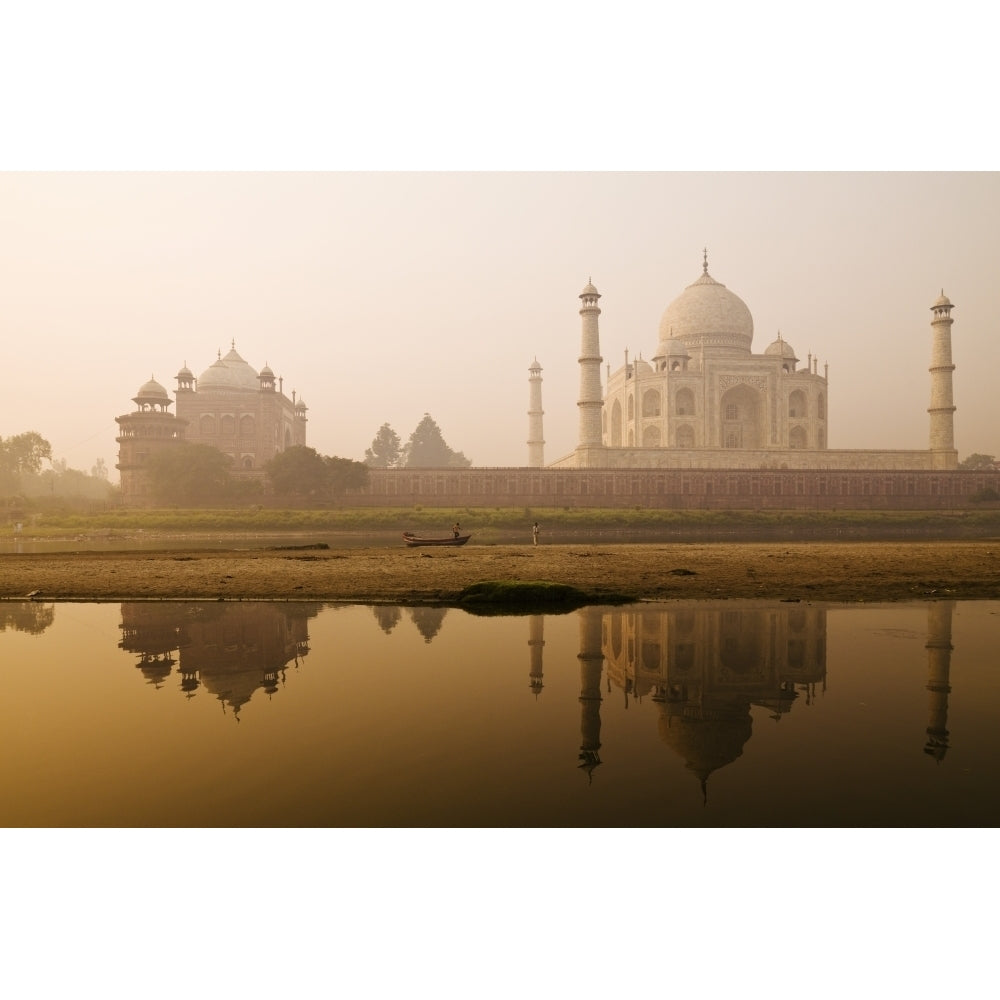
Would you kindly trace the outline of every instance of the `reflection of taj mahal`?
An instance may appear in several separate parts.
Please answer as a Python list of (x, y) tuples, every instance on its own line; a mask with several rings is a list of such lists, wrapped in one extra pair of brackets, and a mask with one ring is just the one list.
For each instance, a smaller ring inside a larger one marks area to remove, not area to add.
[[(764, 709), (771, 720), (780, 721), (800, 698), (808, 706), (826, 689), (826, 608), (812, 605), (757, 606), (721, 601), (659, 609), (637, 607), (621, 610), (586, 608), (579, 612), (579, 640), (581, 741), (578, 755), (580, 767), (590, 775), (601, 762), (601, 708), (605, 695), (616, 688), (626, 700), (649, 698), (658, 706), (658, 736), (696, 775), (706, 795), (709, 775), (739, 758), (752, 734), (752, 707)], [(953, 602), (943, 601), (928, 604), (927, 643), (928, 717), (924, 753), (938, 761), (943, 760), (950, 744), (947, 723)], [(544, 618), (533, 615), (529, 621), (529, 688), (537, 698), (543, 690)]]

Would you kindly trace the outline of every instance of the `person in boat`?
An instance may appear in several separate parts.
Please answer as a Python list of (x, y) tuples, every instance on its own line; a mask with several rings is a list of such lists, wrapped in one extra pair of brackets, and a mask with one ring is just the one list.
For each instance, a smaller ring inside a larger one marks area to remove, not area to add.
[(456, 539), (460, 536), (461, 528), (460, 523), (456, 521), (453, 527), (453, 534)]

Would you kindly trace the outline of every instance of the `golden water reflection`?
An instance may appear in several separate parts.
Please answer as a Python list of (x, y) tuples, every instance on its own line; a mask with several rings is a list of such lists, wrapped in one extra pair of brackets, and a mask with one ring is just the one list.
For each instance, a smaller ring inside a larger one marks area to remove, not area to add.
[[(823, 604), (718, 601), (586, 608), (569, 615), (481, 618), (447, 608), (252, 602), (124, 602), (116, 612), (117, 647), (124, 662), (111, 671), (72, 664), (71, 647), (89, 664), (86, 651), (113, 607), (26, 602), (0, 603), (0, 643), (16, 633), (35, 645), (65, 620), (71, 638), (52, 662), (35, 656), (31, 671), (4, 671), (5, 688), (22, 704), (4, 717), (0, 746), (9, 765), (0, 793), (22, 807), (22, 822), (163, 824), (176, 795), (183, 824), (372, 825), (611, 825), (827, 823), (834, 814), (883, 825), (895, 821), (880, 781), (899, 786), (900, 801), (919, 802), (928, 780), (912, 770), (914, 758), (942, 763), (950, 752), (954, 601), (867, 609)], [(998, 684), (985, 664), (965, 675), (964, 746), (985, 746), (981, 733), (994, 731)], [(973, 602), (964, 605), (976, 650), (990, 649), (988, 614)], [(956, 816), (993, 816), (993, 807), (955, 786)], [(252, 701), (255, 707), (249, 742), (235, 744), (216, 729), (238, 723)], [(169, 705), (217, 705), (217, 723)], [(989, 773), (964, 761), (957, 779)], [(38, 774), (22, 769), (37, 757)]]

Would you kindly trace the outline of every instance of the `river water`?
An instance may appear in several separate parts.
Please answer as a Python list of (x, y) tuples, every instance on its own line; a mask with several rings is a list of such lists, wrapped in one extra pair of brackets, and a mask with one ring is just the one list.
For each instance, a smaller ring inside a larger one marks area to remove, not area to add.
[(100, 604), (0, 602), (0, 809), (4, 826), (247, 827), (803, 827), (994, 826), (1000, 818), (1000, 666), (997, 661), (1000, 601), (858, 605), (719, 601), (590, 608), (564, 615), (478, 617), (456, 609), (292, 603), (179, 601)]

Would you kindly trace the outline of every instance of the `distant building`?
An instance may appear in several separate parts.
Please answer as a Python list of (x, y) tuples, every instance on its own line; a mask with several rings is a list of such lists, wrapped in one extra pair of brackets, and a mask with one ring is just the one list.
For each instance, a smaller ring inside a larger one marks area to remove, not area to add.
[(144, 466), (151, 452), (183, 442), (211, 445), (233, 459), (232, 473), (244, 479), (264, 479), (263, 466), (278, 453), (291, 446), (306, 444), (307, 406), (293, 391), (290, 398), (283, 393), (283, 383), (266, 364), (258, 374), (236, 351), (234, 344), (225, 357), (221, 356), (196, 379), (185, 363), (176, 376), (176, 414), (169, 411), (172, 404), (166, 389), (153, 379), (144, 384), (133, 398), (137, 410), (115, 418), (121, 429), (117, 438), (123, 503), (140, 504), (151, 500)]
[[(547, 466), (553, 469), (747, 469), (952, 470), (958, 465), (954, 441), (951, 343), (952, 303), (942, 294), (932, 307), (930, 363), (929, 447), (925, 450), (829, 449), (828, 373), (810, 353), (804, 366), (780, 332), (762, 353), (752, 353), (753, 318), (745, 302), (709, 274), (706, 250), (701, 275), (667, 306), (660, 321), (658, 342), (648, 361), (625, 353), (623, 365), (614, 370), (608, 365), (603, 378), (598, 322), (600, 293), (590, 281), (581, 293), (582, 340), (580, 353), (579, 432), (577, 449)], [(536, 359), (529, 370), (529, 467), (542, 468), (541, 369)]]

